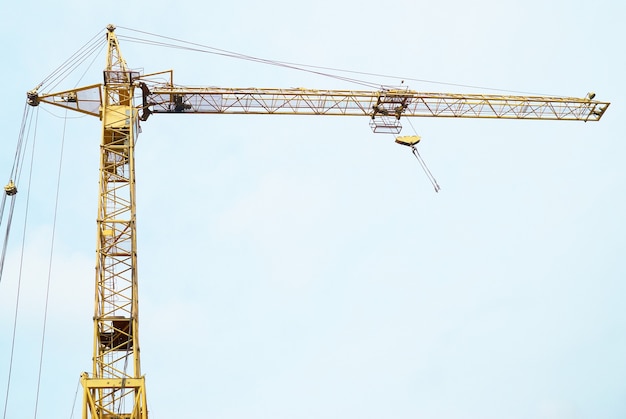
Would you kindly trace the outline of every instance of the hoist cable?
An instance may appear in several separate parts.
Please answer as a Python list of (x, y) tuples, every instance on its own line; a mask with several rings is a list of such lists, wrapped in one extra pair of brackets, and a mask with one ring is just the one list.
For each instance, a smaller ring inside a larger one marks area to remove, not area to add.
[(20, 165), (23, 161), (23, 148), (25, 137), (27, 140), (28, 136), (26, 130), (26, 126), (28, 125), (29, 130), (32, 123), (33, 113), (30, 112), (30, 106), (25, 103), (24, 106), (23, 116), (17, 143), (13, 164), (9, 178), (17, 184), (19, 180)]
[(379, 88), (380, 84), (348, 77), (340, 76), (315, 70), (305, 68), (305, 67), (316, 68), (313, 66), (308, 66), (287, 62), (271, 60), (221, 49), (170, 37), (124, 27), (119, 27), (127, 30), (141, 33), (152, 36), (190, 45), (189, 47), (184, 47), (176, 44), (172, 44), (145, 39), (137, 38), (126, 36), (118, 36), (119, 39), (123, 39), (134, 42), (157, 46), (174, 48), (205, 53), (250, 61), (287, 68), (319, 75), (370, 87)]
[(36, 140), (37, 125), (35, 122), (34, 138), (33, 138), (30, 163), (30, 168), (28, 178), (28, 186), (26, 194), (25, 211), (22, 235), (22, 239), (20, 257), (18, 271), (17, 287), (15, 305), (14, 318), (11, 345), (9, 366), (3, 415), (3, 419), (6, 419), (12, 373), (14, 353), (15, 353), (15, 348), (17, 325), (22, 277), (24, 262), (24, 258), (26, 242), (26, 231), (29, 212), (30, 194), (34, 163), (34, 155)]
[[(131, 347), (131, 340), (127, 338), (126, 349), (126, 353), (124, 356), (124, 363), (122, 373), (123, 371), (123, 377), (127, 377), (128, 362), (129, 358), (129, 354)], [(121, 415), (122, 410), (125, 406), (125, 402), (126, 398), (121, 396), (120, 402), (118, 406), (118, 415)], [(120, 389), (121, 394), (123, 394), (126, 388), (125, 383), (126, 385), (126, 381), (124, 378), (122, 381), (122, 385)]]
[[(438, 193), (441, 189), (436, 180), (419, 153), (415, 144), (411, 145), (412, 152), (418, 161), (424, 172), (431, 183), (436, 193)], [(409, 120), (409, 124), (415, 135), (418, 135), (410, 119)]]
[(367, 86), (377, 88), (381, 87), (381, 83), (375, 83), (354, 78), (344, 77), (311, 69), (345, 73), (398, 80), (458, 87), (531, 95), (546, 95), (538, 93), (486, 87), (466, 84), (446, 82), (402, 76), (352, 70), (283, 61), (266, 59), (221, 49), (166, 36), (156, 34), (126, 27), (120, 26), (119, 28), (151, 36), (191, 45), (202, 49), (179, 46), (175, 44), (169, 44), (151, 40), (118, 35), (118, 39), (125, 39), (134, 42), (157, 46), (176, 48), (213, 54), (233, 58), (248, 60), (256, 62), (288, 68), (320, 75)]
[[(0, 227), (2, 224), (3, 217), (5, 205), (6, 203), (6, 199), (8, 195), (5, 193), (2, 194), (2, 199), (0, 205)], [(1, 273), (0, 275), (0, 282), (1, 280)]]
[[(99, 53), (103, 50), (107, 43), (103, 42), (102, 42), (99, 49), (98, 54), (93, 54), (93, 57), (91, 61), (81, 76), (77, 81), (73, 87), (77, 87), (78, 83), (80, 83), (89, 70), (93, 65), (95, 61), (99, 58)], [(83, 61), (81, 63), (85, 61), (83, 59)], [(87, 58), (86, 56), (85, 59)]]
[(34, 412), (34, 419), (37, 419), (37, 414), (43, 364), (47, 321), (50, 289), (52, 272), (52, 265), (54, 249), (57, 217), (58, 213), (58, 208), (60, 189), (63, 158), (65, 137), (67, 121), (65, 121), (62, 134), (57, 177), (57, 182), (52, 229), (49, 259), (48, 264), (47, 281), (45, 298), (43, 323), (41, 340), (39, 364), (37, 384)]
[[(86, 56), (93, 54), (97, 47), (106, 42), (105, 37), (102, 37), (102, 30), (101, 30), (85, 44), (58, 67), (37, 86), (38, 89), (46, 85), (47, 86), (63, 77), (64, 73), (66, 75), (72, 72), (78, 65), (77, 61), (79, 64), (85, 60)], [(58, 82), (54, 85), (54, 86), (58, 85)]]
[(55, 118), (62, 119), (72, 120), (73, 119), (82, 119), (86, 117), (88, 117), (89, 116), (85, 114), (81, 114), (78, 116), (74, 116), (74, 117), (58, 115), (54, 113), (48, 109), (44, 106), (45, 107), (38, 107), (39, 110), (39, 108), (50, 115)]
[[(372, 88), (379, 88), (380, 84), (354, 78), (347, 77), (311, 70), (295, 64), (285, 62), (275, 61), (222, 50), (206, 46), (201, 46), (206, 49), (185, 47), (178, 45), (124, 36), (121, 36), (117, 38), (132, 42), (162, 47), (172, 48), (190, 51), (199, 52), (256, 62), (306, 72), (352, 83), (361, 85)], [(187, 41), (176, 40), (180, 42), (185, 42)]]
[[(68, 67), (63, 73), (59, 73), (50, 83), (50, 84), (46, 86), (46, 90), (53, 90), (74, 71), (90, 57), (88, 56), (94, 56), (94, 58), (98, 58), (96, 52), (100, 52), (105, 44), (103, 41), (93, 45), (92, 47), (81, 56), (76, 58), (76, 59), (73, 63), (72, 67)], [(54, 84), (51, 83), (54, 82)]]
[[(2, 245), (2, 250), (0, 254), (0, 283), (2, 279), (8, 244), (11, 226), (16, 199), (16, 195), (12, 195), (10, 201), (10, 205), (5, 232), (4, 239)], [(3, 200), (3, 208), (4, 206), (4, 198)], [(4, 194), (5, 198), (8, 195)]]
[(79, 390), (81, 385), (80, 378), (78, 379), (76, 388), (72, 405), (71, 413), (70, 414), (69, 419), (73, 419), (77, 399)]
[(63, 72), (65, 68), (70, 67), (70, 65), (75, 59), (83, 54), (83, 50), (91, 47), (92, 42), (93, 44), (96, 39), (101, 36), (103, 30), (99, 30), (97, 34), (95, 35), (73, 54), (69, 58), (58, 67), (48, 76), (41, 82), (41, 85), (45, 85), (48, 81), (59, 73)]
[[(32, 114), (26, 104), (24, 111), (13, 164), (9, 178), (9, 183), (7, 186), (13, 182), (14, 187), (19, 184), (21, 165), (25, 156), (24, 147), (25, 137), (27, 140), (32, 122)], [(9, 209), (8, 217), (5, 230), (5, 234), (0, 253), (0, 282), (2, 281), (4, 264), (6, 258), (6, 254), (15, 205), (16, 197), (14, 192), (11, 196), (11, 203)], [(9, 194), (5, 189), (0, 207), (0, 227), (4, 219), (6, 201)], [(25, 129), (28, 121), (28, 131)]]
[(439, 192), (440, 188), (436, 180), (421, 157), (415, 145), (412, 145), (411, 148), (413, 153), (419, 162), (426, 175), (430, 181), (434, 188), (435, 192)]
[[(21, 283), (23, 262), (24, 248), (25, 244), (25, 233), (22, 242), (22, 254), (20, 260), (19, 272), (18, 277), (15, 308), (13, 327), (11, 343), (11, 347), (9, 359), (9, 365), (7, 377), (7, 382), (3, 415), (3, 419), (6, 419), (6, 416), (9, 398), (10, 389), (14, 355), (15, 349), (15, 345), (17, 325), (19, 306)], [(4, 258), (4, 251), (3, 256)]]

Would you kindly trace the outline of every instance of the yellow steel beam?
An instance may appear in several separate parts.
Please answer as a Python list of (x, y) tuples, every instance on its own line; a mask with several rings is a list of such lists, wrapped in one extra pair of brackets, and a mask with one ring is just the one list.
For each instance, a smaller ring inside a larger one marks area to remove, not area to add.
[(108, 45), (107, 64), (104, 74), (105, 83), (52, 95), (28, 96), (31, 101), (49, 103), (100, 117), (102, 124), (100, 155), (96, 273), (95, 284), (93, 358), (92, 375), (83, 374), (81, 381), (83, 388), (83, 419), (147, 419), (147, 410), (145, 392), (145, 383), (140, 367), (138, 328), (138, 298), (137, 265), (134, 147), (138, 131), (138, 116), (134, 101), (134, 79), (137, 73), (128, 70), (120, 51), (113, 27), (109, 27), (107, 35)]
[[(141, 107), (144, 115), (156, 113), (245, 114), (365, 116), (476, 118), (509, 119), (599, 121), (611, 103), (587, 98), (517, 95), (495, 95), (417, 92), (412, 90), (382, 90), (374, 91), (256, 88), (205, 88), (153, 86), (146, 83)], [(38, 102), (44, 102), (100, 117), (102, 95), (98, 91), (101, 85), (93, 85), (78, 89), (37, 96)], [(142, 83), (140, 75), (133, 79), (138, 84)]]
[(584, 98), (533, 96), (438, 93), (430, 93), (405, 90), (355, 91), (347, 90), (275, 89), (247, 88), (243, 89), (229, 88), (205, 88), (163, 87), (153, 86), (143, 101), (150, 113), (192, 113), (315, 115), (367, 116), (424, 117), (487, 118), (516, 119), (598, 121), (605, 112), (610, 103)]

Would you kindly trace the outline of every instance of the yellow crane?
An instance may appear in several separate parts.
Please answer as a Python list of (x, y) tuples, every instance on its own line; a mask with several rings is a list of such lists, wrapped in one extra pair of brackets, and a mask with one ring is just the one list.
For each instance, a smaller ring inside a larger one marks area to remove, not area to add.
[[(599, 121), (610, 103), (595, 100), (592, 92), (584, 98), (433, 93), (424, 93), (402, 88), (382, 89), (377, 91), (237, 88), (193, 88), (174, 85), (172, 70), (144, 75), (129, 68), (121, 54), (114, 26), (107, 26), (107, 58), (103, 83), (52, 93), (40, 93), (37, 88), (27, 93), (27, 101), (31, 106), (47, 103), (98, 117), (102, 122), (99, 173), (99, 196), (97, 222), (97, 246), (92, 371), (81, 375), (83, 393), (82, 418), (106, 419), (146, 419), (148, 415), (145, 380), (140, 367), (136, 230), (134, 146), (139, 132), (139, 123), (148, 119), (151, 114), (170, 113), (368, 116), (373, 131), (399, 134), (401, 117), (491, 118), (507, 119)], [(414, 147), (420, 137), (396, 137), (396, 142)]]

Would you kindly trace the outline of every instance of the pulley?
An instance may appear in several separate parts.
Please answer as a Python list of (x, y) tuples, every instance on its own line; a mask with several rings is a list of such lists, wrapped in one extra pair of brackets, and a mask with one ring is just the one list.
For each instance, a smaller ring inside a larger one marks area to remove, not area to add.
[(6, 195), (11, 196), (17, 194), (17, 188), (12, 179), (9, 182), (4, 188)]

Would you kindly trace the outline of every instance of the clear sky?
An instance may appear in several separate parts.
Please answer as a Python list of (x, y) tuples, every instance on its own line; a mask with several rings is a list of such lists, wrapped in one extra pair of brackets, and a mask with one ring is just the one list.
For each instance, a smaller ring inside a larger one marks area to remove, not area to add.
[[(0, 143), (0, 175), (9, 176), (26, 94), (109, 22), (119, 26), (118, 35), (138, 36), (122, 26), (264, 58), (395, 76), (399, 79), (358, 76), (374, 83), (406, 83), (414, 90), (482, 93), (515, 92), (582, 97), (591, 91), (612, 104), (600, 123), (419, 118), (404, 122), (404, 133), (422, 135), (420, 151), (443, 190), (436, 194), (408, 149), (370, 130), (367, 118), (175, 115), (155, 115), (143, 124), (137, 150), (138, 230), (142, 359), (151, 418), (200, 417), (219, 419), (285, 418), (572, 419), (626, 417), (626, 261), (625, 76), (626, 3), (620, 0), (429, 1), (216, 1), (6, 2), (0, 4), (3, 139)], [(79, 373), (91, 369), (95, 229), (99, 124), (97, 117), (67, 119), (46, 334), (37, 417), (55, 419), (79, 417), (80, 394), (75, 402)], [(6, 417), (16, 419), (34, 417), (57, 172), (64, 125), (63, 111), (40, 107), (13, 366)], [(297, 87), (358, 89), (362, 86), (305, 73), (204, 54), (185, 53), (128, 42), (121, 45), (128, 65), (149, 72), (173, 69), (178, 84), (231, 87)], [(26, 194), (25, 185), (15, 216), (7, 263), (0, 287), (0, 405), (4, 411)], [(81, 80), (67, 80), (67, 88), (101, 82), (104, 52)]]

